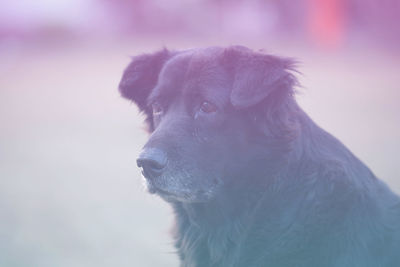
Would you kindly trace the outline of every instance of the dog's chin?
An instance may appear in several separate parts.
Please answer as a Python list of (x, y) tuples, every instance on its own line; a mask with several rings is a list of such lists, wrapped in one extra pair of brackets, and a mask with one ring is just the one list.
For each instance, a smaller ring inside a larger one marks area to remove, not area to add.
[(164, 200), (168, 202), (172, 202), (195, 203), (203, 203), (208, 202), (212, 200), (216, 194), (217, 186), (210, 188), (206, 190), (198, 190), (192, 191), (188, 190), (182, 191), (184, 190), (177, 190), (173, 188), (166, 188), (156, 185), (153, 183), (146, 180), (145, 186), (150, 194), (156, 194)]

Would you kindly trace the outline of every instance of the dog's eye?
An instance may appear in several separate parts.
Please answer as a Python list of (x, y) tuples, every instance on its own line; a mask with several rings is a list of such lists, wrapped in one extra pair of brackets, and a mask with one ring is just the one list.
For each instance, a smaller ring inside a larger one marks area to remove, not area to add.
[(211, 113), (216, 112), (218, 108), (217, 107), (217, 106), (212, 103), (208, 102), (209, 101), (205, 101), (201, 104), (200, 109), (201, 111), (205, 113)]
[(159, 116), (163, 114), (163, 108), (158, 104), (152, 104), (153, 116)]

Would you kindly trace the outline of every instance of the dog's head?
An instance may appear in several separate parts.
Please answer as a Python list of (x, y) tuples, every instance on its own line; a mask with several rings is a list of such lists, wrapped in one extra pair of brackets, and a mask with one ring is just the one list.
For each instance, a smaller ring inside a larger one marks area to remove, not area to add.
[(222, 190), (228, 188), (241, 176), (260, 171), (252, 169), (253, 162), (258, 162), (267, 169), (276, 167), (277, 163), (288, 150), (288, 146), (297, 134), (297, 125), (291, 110), (294, 106), (293, 89), (296, 80), (291, 73), (293, 62), (289, 60), (253, 51), (243, 47), (234, 46), (226, 48), (214, 47), (173, 52), (165, 49), (154, 53), (135, 57), (126, 69), (119, 86), (122, 96), (134, 101), (146, 116), (146, 122), (151, 135), (137, 161), (147, 182), (149, 191), (157, 193), (168, 201), (203, 202), (211, 200)]

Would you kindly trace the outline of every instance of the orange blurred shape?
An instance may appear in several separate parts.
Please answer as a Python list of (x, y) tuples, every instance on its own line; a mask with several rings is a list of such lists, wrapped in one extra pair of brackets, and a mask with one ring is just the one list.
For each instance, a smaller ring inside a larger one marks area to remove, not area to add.
[(308, 30), (310, 34), (313, 41), (320, 45), (324, 46), (328, 48), (337, 48), (343, 43), (345, 22), (345, 13), (344, 0), (307, 0), (308, 10)]

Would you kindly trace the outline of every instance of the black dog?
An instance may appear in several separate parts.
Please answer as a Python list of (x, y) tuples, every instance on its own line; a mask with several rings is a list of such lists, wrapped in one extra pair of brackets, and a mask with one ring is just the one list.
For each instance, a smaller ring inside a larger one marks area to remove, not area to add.
[(151, 136), (137, 161), (147, 182), (149, 191), (159, 195), (173, 206), (176, 217), (175, 239), (182, 266), (205, 267), (210, 266), (333, 267), (400, 267), (400, 199), (341, 143), (314, 123), (298, 106), (294, 97), (294, 88), (297, 82), (293, 74), (295, 64), (290, 60), (235, 46), (224, 48), (215, 47), (174, 52), (164, 50), (135, 57), (125, 71), (119, 89), (123, 96), (134, 101), (145, 114)]

